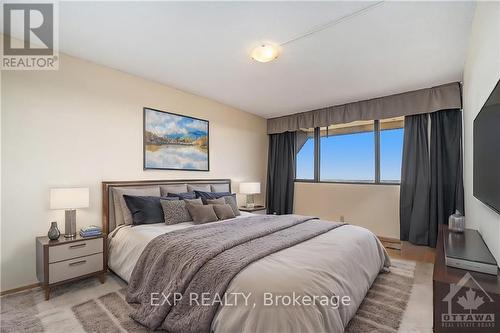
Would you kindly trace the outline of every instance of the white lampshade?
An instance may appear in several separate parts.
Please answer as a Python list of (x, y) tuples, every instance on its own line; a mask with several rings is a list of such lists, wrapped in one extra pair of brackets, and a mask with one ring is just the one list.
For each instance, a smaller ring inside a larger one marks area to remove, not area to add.
[(50, 209), (68, 209), (85, 208), (89, 207), (89, 188), (54, 188), (50, 190)]
[(239, 188), (241, 194), (259, 194), (260, 192), (260, 183), (258, 182), (247, 182), (243, 183), (240, 183)]

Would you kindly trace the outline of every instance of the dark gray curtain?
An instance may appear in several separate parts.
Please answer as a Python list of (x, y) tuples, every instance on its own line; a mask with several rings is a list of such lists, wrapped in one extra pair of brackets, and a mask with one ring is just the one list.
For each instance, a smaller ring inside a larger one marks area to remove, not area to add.
[(282, 133), (269, 135), (268, 165), (267, 186), (267, 212), (270, 214), (289, 214), (293, 213), (294, 184), (295, 172), (296, 132), (286, 132)]
[(430, 191), (430, 214), (429, 237), (429, 246), (436, 247), (438, 225), (448, 223), (448, 217), (458, 209), (464, 215), (464, 198), (463, 181), (462, 158), (462, 112), (458, 109), (444, 110), (430, 114), (431, 122), (430, 157), (431, 188)]
[[(462, 114), (459, 108), (439, 111), (429, 114), (409, 116), (405, 117), (405, 126), (400, 196), (400, 239), (419, 245), (436, 246), (438, 229), (439, 224), (446, 224), (449, 216), (457, 210), (464, 214), (464, 201), (462, 155)], [(429, 136), (428, 119), (430, 119), (430, 141)]]
[(428, 142), (428, 114), (421, 114), (405, 117), (403, 152), (400, 194), (400, 239), (411, 242), (415, 244), (428, 245), (429, 241), (429, 212), (430, 174)]

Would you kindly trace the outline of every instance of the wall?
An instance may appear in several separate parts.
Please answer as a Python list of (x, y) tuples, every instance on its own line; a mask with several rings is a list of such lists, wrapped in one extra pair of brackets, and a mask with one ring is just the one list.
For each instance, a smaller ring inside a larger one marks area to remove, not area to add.
[(466, 222), (467, 226), (479, 230), (488, 246), (500, 264), (500, 216), (473, 196), (473, 121), (500, 78), (500, 2), (478, 2), (475, 13), (469, 47), (465, 65), (463, 85), (464, 117), (464, 174)]
[(345, 222), (361, 226), (370, 230), (379, 236), (399, 239), (399, 185), (373, 185), (351, 184), (316, 183), (306, 183), (296, 182), (295, 186), (294, 209), (295, 213), (300, 214), (317, 216), (323, 219), (336, 221), (340, 221), (340, 216), (344, 216)]
[[(63, 230), (64, 211), (49, 211), (48, 189), (57, 186), (90, 186), (90, 208), (77, 211), (77, 228), (90, 224), (101, 225), (101, 197), (100, 182), (107, 180), (230, 178), (237, 183), (241, 181), (261, 181), (265, 190), (265, 179), (267, 148), (266, 123), (264, 119), (232, 108), (210, 100), (72, 57), (62, 55), (60, 69), (56, 71), (2, 71), (2, 109), (1, 140), (2, 156), (1, 287), (2, 291), (38, 282), (35, 276), (35, 236), (46, 235), (51, 220), (56, 220)], [(143, 171), (142, 126), (143, 106), (210, 120), (210, 172), (168, 171)]]

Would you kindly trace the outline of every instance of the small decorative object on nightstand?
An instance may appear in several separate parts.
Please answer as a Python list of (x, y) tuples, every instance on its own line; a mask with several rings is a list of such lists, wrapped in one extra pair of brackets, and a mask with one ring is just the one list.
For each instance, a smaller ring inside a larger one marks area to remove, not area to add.
[(455, 232), (460, 233), (464, 232), (465, 228), (465, 217), (459, 212), (461, 211), (456, 210), (455, 213), (449, 216), (448, 226), (448, 230), (451, 231)]
[(50, 240), (57, 240), (60, 236), (60, 232), (57, 226), (57, 222), (51, 222), (51, 226), (49, 230), (47, 235)]
[(66, 238), (62, 238), (58, 240), (50, 240), (45, 236), (36, 238), (36, 267), (37, 277), (45, 291), (45, 299), (48, 300), (50, 295), (50, 290), (54, 287), (66, 283), (93, 276), (99, 277), (101, 283), (104, 283), (106, 268), (107, 267), (106, 256), (107, 251), (105, 234), (91, 238), (84, 238), (77, 236), (71, 239)]
[(80, 236), (84, 238), (100, 236), (102, 233), (102, 231), (100, 227), (93, 225), (89, 225), (91, 226), (82, 227), (80, 231)]
[(248, 212), (256, 214), (261, 214), (265, 215), (266, 213), (266, 207), (261, 205), (253, 205), (255, 206), (251, 208), (243, 207), (239, 207), (240, 212), (241, 211)]
[(65, 232), (64, 237), (71, 238), (76, 236), (76, 208), (89, 208), (89, 188), (54, 188), (50, 190), (50, 209), (65, 209)]
[(260, 194), (260, 183), (258, 182), (246, 182), (244, 183), (240, 183), (239, 189), (241, 194), (247, 194), (246, 208), (251, 208), (255, 207), (254, 198), (254, 194)]

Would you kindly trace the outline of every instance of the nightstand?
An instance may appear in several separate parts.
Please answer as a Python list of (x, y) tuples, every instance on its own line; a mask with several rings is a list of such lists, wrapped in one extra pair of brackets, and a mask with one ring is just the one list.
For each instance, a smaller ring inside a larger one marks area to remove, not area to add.
[(37, 277), (45, 291), (45, 300), (49, 299), (51, 288), (66, 283), (94, 276), (98, 277), (103, 284), (105, 280), (106, 264), (106, 255), (107, 251), (105, 235), (94, 237), (85, 238), (78, 236), (71, 238), (65, 238), (62, 236), (57, 240), (49, 240), (48, 237), (36, 237), (36, 265)]
[(240, 212), (241, 211), (248, 212), (256, 214), (260, 214), (265, 215), (266, 213), (266, 207), (261, 205), (255, 205), (255, 207), (251, 208), (244, 207), (239, 207)]

